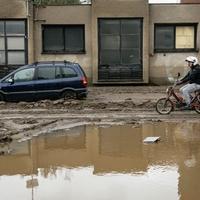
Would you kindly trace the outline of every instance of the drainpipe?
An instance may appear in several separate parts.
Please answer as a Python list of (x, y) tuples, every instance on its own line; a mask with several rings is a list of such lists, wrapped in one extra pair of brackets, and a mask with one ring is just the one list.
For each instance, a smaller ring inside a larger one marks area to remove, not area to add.
[(29, 0), (25, 0), (26, 6), (26, 13), (27, 17), (31, 17), (29, 15)]
[(34, 25), (33, 20), (34, 16), (34, 12), (33, 8), (34, 9), (32, 4), (32, 0), (24, 0), (26, 5), (26, 9), (27, 23), (27, 44), (28, 48), (27, 46), (28, 52), (27, 51), (28, 56), (27, 54), (28, 59), (28, 63), (35, 61), (34, 44)]
[(29, 7), (29, 0), (25, 0), (26, 11), (27, 25), (27, 35), (24, 37), (26, 37), (25, 40), (26, 38), (26, 43), (27, 55), (26, 56), (28, 64), (29, 62), (29, 45), (30, 31), (30, 22)]

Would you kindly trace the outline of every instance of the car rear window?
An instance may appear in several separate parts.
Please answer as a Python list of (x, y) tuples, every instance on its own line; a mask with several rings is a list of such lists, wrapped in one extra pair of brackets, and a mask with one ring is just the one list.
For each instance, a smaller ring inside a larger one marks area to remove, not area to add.
[(76, 71), (72, 68), (67, 66), (61, 66), (61, 77), (64, 78), (71, 78), (79, 76), (78, 75)]

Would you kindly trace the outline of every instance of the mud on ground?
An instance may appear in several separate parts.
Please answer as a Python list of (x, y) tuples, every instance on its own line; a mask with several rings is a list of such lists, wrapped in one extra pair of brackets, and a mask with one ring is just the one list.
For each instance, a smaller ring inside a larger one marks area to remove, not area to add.
[(87, 99), (83, 100), (68, 100), (68, 101), (61, 99), (52, 101), (50, 100), (44, 100), (36, 102), (20, 102), (16, 103), (0, 102), (0, 145), (15, 139), (22, 140), (30, 139), (31, 137), (42, 133), (46, 133), (58, 130), (67, 129), (76, 126), (87, 124), (109, 125), (114, 124), (125, 124), (129, 123), (136, 125), (146, 120), (155, 122), (159, 121), (178, 120), (186, 120), (199, 121), (199, 116), (194, 112), (175, 112), (169, 115), (165, 116), (160, 115), (155, 112), (155, 104), (158, 99), (165, 96), (166, 86), (158, 87), (160, 86), (130, 86), (104, 87), (90, 87)]

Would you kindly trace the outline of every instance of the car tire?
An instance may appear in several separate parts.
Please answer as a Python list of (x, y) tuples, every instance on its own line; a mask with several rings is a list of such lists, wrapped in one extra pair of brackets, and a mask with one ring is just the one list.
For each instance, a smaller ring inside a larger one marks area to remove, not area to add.
[(4, 101), (3, 93), (2, 95), (0, 92), (0, 101)]
[(75, 99), (77, 98), (76, 92), (71, 90), (68, 90), (62, 93), (62, 97), (64, 100)]
[(77, 94), (77, 99), (80, 100), (85, 100), (87, 96), (85, 95)]

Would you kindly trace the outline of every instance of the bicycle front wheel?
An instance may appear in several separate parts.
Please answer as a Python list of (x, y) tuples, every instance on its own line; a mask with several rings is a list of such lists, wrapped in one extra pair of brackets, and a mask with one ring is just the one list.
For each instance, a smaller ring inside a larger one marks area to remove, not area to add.
[(173, 104), (169, 99), (165, 98), (163, 98), (159, 99), (156, 103), (156, 111), (160, 114), (169, 114), (173, 109)]

